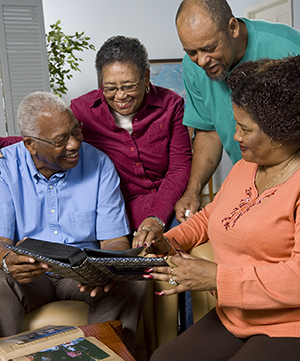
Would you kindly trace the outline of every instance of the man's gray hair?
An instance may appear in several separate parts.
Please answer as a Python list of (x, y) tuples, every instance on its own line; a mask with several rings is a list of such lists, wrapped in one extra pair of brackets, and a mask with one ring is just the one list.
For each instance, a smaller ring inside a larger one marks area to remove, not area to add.
[(17, 120), (20, 133), (24, 136), (39, 136), (40, 129), (38, 123), (38, 119), (41, 112), (46, 111), (56, 111), (63, 112), (68, 111), (72, 113), (70, 109), (66, 103), (59, 97), (51, 93), (43, 91), (38, 91), (29, 94), (22, 100), (18, 108), (17, 115)]

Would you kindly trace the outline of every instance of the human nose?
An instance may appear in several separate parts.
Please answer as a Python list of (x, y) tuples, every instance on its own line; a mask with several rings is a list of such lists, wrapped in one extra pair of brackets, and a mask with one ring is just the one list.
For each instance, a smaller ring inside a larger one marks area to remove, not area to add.
[(118, 88), (115, 94), (115, 97), (119, 98), (117, 99), (122, 99), (126, 97), (127, 95), (125, 91), (123, 89), (119, 88)]
[(83, 135), (81, 132), (79, 135), (75, 136), (72, 134), (69, 135), (69, 138), (67, 143), (66, 146), (67, 149), (75, 149), (80, 148), (80, 145), (83, 139)]
[(210, 56), (206, 53), (202, 52), (198, 52), (197, 54), (197, 58), (196, 62), (198, 66), (199, 65), (202, 69), (203, 68), (208, 64), (210, 60)]
[(241, 142), (242, 140), (242, 138), (240, 128), (237, 123), (236, 126), (236, 130), (234, 136), (234, 140), (238, 142)]

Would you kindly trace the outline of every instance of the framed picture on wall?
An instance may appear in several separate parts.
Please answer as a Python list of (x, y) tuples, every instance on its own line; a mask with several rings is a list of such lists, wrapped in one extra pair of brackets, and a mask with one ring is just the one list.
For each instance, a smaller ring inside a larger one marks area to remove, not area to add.
[(151, 67), (150, 68), (150, 80), (152, 84), (164, 87), (170, 89), (174, 91), (184, 98), (186, 103), (186, 94), (183, 83), (182, 74), (182, 59), (156, 59), (154, 60), (150, 60)]

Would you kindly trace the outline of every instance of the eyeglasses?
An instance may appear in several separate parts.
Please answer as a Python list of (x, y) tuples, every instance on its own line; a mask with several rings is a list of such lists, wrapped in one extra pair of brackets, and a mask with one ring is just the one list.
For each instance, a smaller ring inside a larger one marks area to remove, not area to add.
[(81, 133), (83, 128), (83, 124), (84, 123), (80, 122), (78, 124), (71, 132), (63, 134), (57, 137), (55, 140), (51, 141), (40, 138), (33, 136), (28, 136), (28, 137), (45, 142), (49, 144), (53, 145), (58, 148), (58, 147), (62, 147), (66, 145), (68, 142), (71, 136), (75, 137), (76, 138), (81, 135)]
[(126, 93), (131, 93), (136, 91), (139, 87), (143, 78), (142, 76), (137, 84), (126, 85), (119, 87), (103, 87), (103, 93), (107, 96), (112, 96), (114, 95), (120, 90)]

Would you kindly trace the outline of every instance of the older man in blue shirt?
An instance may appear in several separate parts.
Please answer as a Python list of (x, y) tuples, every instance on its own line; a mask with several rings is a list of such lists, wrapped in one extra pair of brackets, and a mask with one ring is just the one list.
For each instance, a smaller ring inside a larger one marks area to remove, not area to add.
[(125, 211), (124, 201), (119, 188), (119, 178), (113, 164), (105, 154), (82, 141), (82, 124), (77, 121), (68, 106), (57, 96), (46, 92), (38, 92), (27, 95), (21, 103), (18, 110), (18, 125), (24, 140), (2, 150), (3, 156), (0, 160), (0, 192), (1, 196), (0, 209), (0, 257), (1, 261), (0, 280), (1, 295), (0, 300), (0, 336), (6, 336), (21, 332), (24, 314), (48, 302), (63, 299), (82, 300), (90, 305), (89, 323), (103, 322), (112, 319), (120, 319), (123, 325), (124, 341), (132, 352), (134, 348), (134, 337), (147, 286), (144, 282), (122, 282), (107, 286), (103, 289), (99, 287), (93, 289), (87, 285), (80, 285), (75, 281), (51, 275), (49, 266), (38, 262), (27, 256), (21, 256), (7, 250), (5, 244), (14, 245), (25, 237), (29, 237), (72, 245), (82, 248), (99, 248), (113, 250), (124, 250), (130, 248), (130, 244), (126, 236), (130, 231)]

